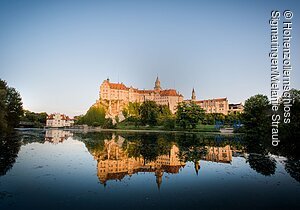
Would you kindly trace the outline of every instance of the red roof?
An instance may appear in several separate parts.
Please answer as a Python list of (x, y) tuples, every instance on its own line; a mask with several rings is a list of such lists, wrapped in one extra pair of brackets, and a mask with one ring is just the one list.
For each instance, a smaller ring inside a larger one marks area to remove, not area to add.
[(226, 98), (215, 98), (217, 99), (212, 99), (200, 100), (197, 102), (203, 102), (216, 101), (225, 101), (228, 99)]
[[(131, 87), (133, 90), (134, 91), (141, 94), (146, 94), (157, 93), (161, 95), (162, 96), (183, 96), (175, 91), (177, 90), (172, 89), (162, 90), (158, 92), (157, 92), (154, 90), (141, 90), (134, 88)], [(108, 84), (111, 89), (122, 90), (129, 90), (130, 88), (126, 86), (122, 83), (112, 83), (108, 82)]]
[(128, 89), (122, 82), (121, 84), (117, 83), (108, 83), (110, 88), (113, 89), (123, 90), (127, 90)]
[(164, 90), (160, 91), (160, 95), (163, 96), (181, 96), (175, 91), (177, 90), (171, 89), (167, 89), (169, 90)]
[(47, 119), (54, 119), (54, 114), (51, 114), (47, 116)]
[(148, 94), (155, 93), (155, 91), (153, 90), (137, 90), (138, 93), (144, 94)]
[[(67, 116), (64, 114), (60, 114), (61, 120), (73, 120), (71, 119)], [(51, 114), (47, 116), (48, 121), (49, 120), (53, 120), (55, 115), (56, 114)]]

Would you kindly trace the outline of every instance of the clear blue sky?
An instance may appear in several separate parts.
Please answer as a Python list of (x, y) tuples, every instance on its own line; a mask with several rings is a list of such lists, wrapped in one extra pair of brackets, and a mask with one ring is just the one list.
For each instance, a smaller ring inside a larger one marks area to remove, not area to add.
[(146, 1), (53, 1), (0, 0), (0, 78), (4, 79), (21, 93), (25, 108), (33, 111), (60, 112), (72, 115), (83, 114), (98, 98), (100, 84), (108, 77), (113, 81), (140, 88), (153, 88), (156, 76), (159, 75), (163, 88), (175, 88), (183, 94), (185, 98), (190, 98), (192, 88), (195, 88), (198, 99), (227, 97), (231, 103), (240, 102), (257, 93), (269, 95), (270, 89), (270, 62), (268, 55), (270, 48), (270, 27), (268, 23), (271, 11), (275, 9), (282, 12), (287, 8), (294, 12), (293, 22), (292, 59), (293, 69), (292, 86), (300, 90), (300, 46), (300, 1), (181, 1), (172, 0)]

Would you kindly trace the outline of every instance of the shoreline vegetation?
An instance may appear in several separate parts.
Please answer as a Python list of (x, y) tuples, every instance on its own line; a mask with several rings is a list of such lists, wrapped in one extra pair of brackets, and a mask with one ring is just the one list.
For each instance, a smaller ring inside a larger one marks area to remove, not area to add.
[[(146, 132), (168, 132), (197, 133), (219, 133), (223, 134), (234, 133), (241, 133), (253, 137), (257, 142), (259, 138), (271, 139), (274, 132), (278, 135), (282, 144), (286, 143), (297, 148), (299, 143), (294, 142), (300, 135), (300, 90), (292, 89), (289, 92), (291, 101), (291, 105), (288, 110), (290, 115), (290, 123), (284, 123), (283, 119), (278, 120), (274, 126), (272, 120), (275, 113), (267, 96), (259, 94), (252, 96), (245, 101), (243, 113), (231, 113), (227, 115), (216, 113), (207, 113), (199, 106), (193, 102), (187, 103), (183, 102), (178, 104), (176, 114), (172, 113), (167, 105), (161, 105), (157, 104), (153, 101), (146, 101), (143, 103), (131, 102), (121, 111), (120, 116), (110, 117), (107, 115), (108, 107), (100, 103), (92, 105), (84, 115), (74, 117), (76, 127), (87, 128), (80, 130), (99, 131), (123, 131)], [(45, 128), (47, 113), (36, 113), (23, 109), (23, 105), (21, 96), (17, 90), (12, 87), (9, 87), (5, 81), (0, 79), (0, 137), (4, 137), (9, 136), (14, 129), (19, 127), (30, 128)], [(275, 115), (282, 116), (286, 108), (281, 101)]]
[(241, 113), (233, 113), (226, 115), (219, 113), (207, 113), (199, 106), (193, 102), (187, 103), (183, 102), (178, 104), (176, 113), (173, 115), (167, 105), (159, 105), (152, 101), (145, 101), (144, 103), (130, 102), (127, 107), (125, 107), (121, 115), (114, 118), (112, 117), (107, 117), (107, 112), (108, 108), (103, 104), (99, 103), (90, 107), (90, 108), (85, 115), (75, 117), (75, 126), (80, 126), (101, 127), (102, 129), (125, 130), (144, 130), (149, 131), (153, 130), (160, 131), (193, 132), (212, 132), (219, 133), (224, 131), (227, 133), (233, 133), (234, 129), (233, 128), (235, 123), (241, 120)]
[[(56, 130), (56, 129), (73, 131), (86, 132), (134, 132), (139, 133), (137, 132), (144, 133), (142, 132), (149, 133), (203, 133), (222, 134), (228, 134), (215, 131), (204, 131), (200, 132), (198, 131), (194, 131), (174, 130), (168, 130), (148, 129), (113, 129), (97, 127), (88, 127), (86, 128), (16, 128), (17, 131), (28, 130)], [(236, 133), (231, 133), (234, 134)]]

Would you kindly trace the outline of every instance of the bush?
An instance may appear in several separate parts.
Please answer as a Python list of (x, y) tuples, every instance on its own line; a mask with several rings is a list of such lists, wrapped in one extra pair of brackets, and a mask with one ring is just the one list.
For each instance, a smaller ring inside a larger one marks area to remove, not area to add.
[(110, 118), (106, 118), (108, 119), (105, 119), (104, 123), (102, 127), (102, 128), (107, 129), (111, 129), (116, 128), (116, 123), (114, 126), (112, 119)]
[(99, 127), (100, 125), (100, 123), (98, 122), (93, 122), (92, 125), (94, 127)]
[(169, 130), (173, 130), (175, 129), (176, 121), (174, 118), (167, 118), (163, 120), (163, 125), (164, 129)]

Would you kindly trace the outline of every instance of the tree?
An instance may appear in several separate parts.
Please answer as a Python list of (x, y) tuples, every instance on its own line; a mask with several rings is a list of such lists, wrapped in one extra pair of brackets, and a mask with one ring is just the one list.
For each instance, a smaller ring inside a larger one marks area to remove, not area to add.
[(129, 102), (128, 106), (124, 108), (122, 112), (125, 118), (130, 117), (139, 117), (139, 109), (141, 104), (137, 102)]
[(158, 116), (159, 113), (158, 106), (154, 101), (145, 101), (140, 107), (140, 112), (141, 122), (144, 126), (145, 125), (149, 124), (147, 125), (153, 126), (157, 124)]
[(23, 110), (21, 97), (19, 93), (13, 88), (12, 87), (8, 87), (6, 82), (0, 79), (0, 128), (1, 134), (3, 134), (7, 132), (12, 130), (13, 128), (18, 126), (21, 118), (23, 114)]
[(100, 106), (94, 106), (90, 107), (86, 114), (80, 119), (80, 122), (84, 124), (86, 124), (90, 126), (102, 126), (105, 122), (105, 108), (103, 106), (99, 105)]
[(7, 103), (6, 107), (7, 111), (7, 122), (9, 127), (13, 128), (18, 126), (21, 118), (23, 114), (23, 110), (22, 101), (20, 94), (13, 88), (8, 88), (7, 95)]
[(46, 125), (46, 123), (47, 113), (45, 112), (37, 113), (26, 110), (22, 111), (24, 112), (23, 116), (21, 117), (21, 121), (23, 122), (30, 123), (28, 124), (32, 127), (42, 127)]
[(166, 121), (170, 120), (172, 118), (172, 114), (168, 106), (166, 105), (158, 105), (158, 123), (159, 125), (163, 125), (165, 122)]
[[(298, 140), (300, 133), (300, 90), (292, 89), (289, 92), (292, 106), (287, 106), (285, 107), (284, 101), (282, 101), (279, 107), (279, 111), (282, 117), (281, 119), (281, 123), (279, 125), (279, 131), (280, 138), (282, 142), (283, 143), (290, 146), (292, 150), (299, 151), (297, 150), (300, 145)], [(290, 119), (290, 123), (285, 123), (283, 119)]]
[(192, 102), (188, 104), (184, 102), (180, 104), (179, 104), (177, 108), (177, 114), (176, 112), (177, 121), (178, 125), (184, 129), (189, 128), (196, 128), (196, 127), (199, 122), (199, 121), (204, 119), (204, 111), (201, 107), (196, 104)]
[(4, 133), (5, 132), (7, 128), (6, 111), (6, 103), (7, 87), (8, 89), (6, 82), (0, 79), (0, 133)]
[(254, 96), (253, 96), (248, 99), (245, 101), (244, 112), (242, 115), (243, 124), (244, 124), (246, 132), (251, 133), (264, 133), (269, 125), (270, 113), (270, 106), (268, 98), (264, 95), (259, 94)]

